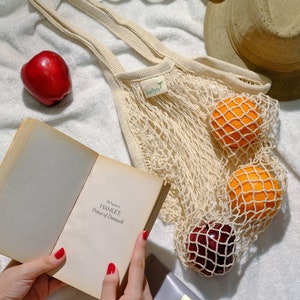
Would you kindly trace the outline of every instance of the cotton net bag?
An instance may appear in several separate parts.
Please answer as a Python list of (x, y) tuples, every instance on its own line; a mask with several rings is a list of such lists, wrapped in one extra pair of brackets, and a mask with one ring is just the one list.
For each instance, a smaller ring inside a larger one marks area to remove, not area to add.
[(255, 73), (209, 57), (194, 59), (186, 58), (167, 48), (150, 33), (107, 8), (102, 4), (92, 0), (73, 0), (69, 2), (96, 20), (125, 42), (152, 65), (138, 71), (126, 72), (114, 54), (102, 43), (70, 23), (49, 5), (49, 1), (29, 0), (44, 16), (64, 33), (80, 42), (91, 50), (97, 57), (102, 67), (113, 94), (121, 126), (133, 163), (137, 167), (166, 179), (171, 185), (171, 190), (160, 212), (160, 217), (166, 222), (174, 225), (175, 229), (174, 240), (177, 253), (182, 263), (204, 276), (222, 275), (229, 271), (233, 265), (239, 262), (242, 255), (266, 228), (283, 205), (286, 192), (286, 175), (274, 153), (276, 142), (278, 115), (278, 102), (265, 94), (271, 86), (266, 78)]

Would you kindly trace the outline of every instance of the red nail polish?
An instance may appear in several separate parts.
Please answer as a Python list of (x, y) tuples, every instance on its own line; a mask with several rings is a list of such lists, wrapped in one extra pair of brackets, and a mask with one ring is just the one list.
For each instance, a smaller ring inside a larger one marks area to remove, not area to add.
[(106, 274), (108, 275), (113, 274), (115, 273), (116, 267), (114, 263), (109, 263), (108, 265)]
[(60, 259), (64, 256), (65, 252), (64, 248), (61, 248), (54, 254), (55, 258), (59, 260)]
[(148, 237), (149, 233), (148, 231), (143, 231), (143, 234), (142, 235), (144, 240), (146, 241)]

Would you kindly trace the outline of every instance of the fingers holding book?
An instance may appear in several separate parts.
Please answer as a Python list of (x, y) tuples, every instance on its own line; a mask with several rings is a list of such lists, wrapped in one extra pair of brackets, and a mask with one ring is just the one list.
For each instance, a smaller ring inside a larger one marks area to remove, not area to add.
[[(32, 293), (38, 292), (39, 298), (44, 299), (58, 289), (66, 284), (46, 274), (47, 273), (59, 267), (65, 262), (66, 256), (64, 247), (52, 254), (30, 262), (21, 264), (14, 263), (10, 264), (0, 275), (0, 299), (34, 299)], [(119, 273), (116, 265), (112, 262), (108, 264), (105, 276), (102, 285), (101, 300), (133, 300), (137, 299), (152, 300), (150, 289), (144, 274), (145, 270), (145, 258), (146, 242), (148, 235), (148, 231), (143, 231), (138, 236), (135, 243), (128, 272), (128, 278), (124, 293), (118, 299), (119, 277)]]
[(14, 261), (12, 261), (0, 275), (0, 300), (5, 299), (34, 299), (37, 295), (40, 299), (44, 299), (66, 284), (46, 274), (47, 273), (61, 266), (65, 261), (66, 257), (64, 249), (63, 247), (55, 253), (27, 263), (19, 264)]
[[(153, 299), (150, 292), (150, 289), (144, 274), (145, 270), (145, 258), (146, 242), (148, 235), (148, 231), (142, 231), (137, 238), (133, 251), (129, 268), (128, 275), (128, 279), (127, 284), (125, 288), (124, 293), (118, 300), (134, 300), (136, 299), (151, 300)], [(107, 300), (118, 299), (117, 291), (119, 284), (119, 280), (118, 271), (116, 267), (113, 263), (109, 263), (106, 274), (102, 284), (102, 289), (101, 300)]]

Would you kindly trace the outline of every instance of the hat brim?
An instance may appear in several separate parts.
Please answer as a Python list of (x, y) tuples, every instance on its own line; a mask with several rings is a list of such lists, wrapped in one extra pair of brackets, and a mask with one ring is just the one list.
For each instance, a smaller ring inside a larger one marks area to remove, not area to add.
[(275, 73), (268, 72), (252, 64), (244, 58), (240, 57), (232, 45), (227, 29), (227, 11), (229, 0), (224, 0), (215, 2), (209, 0), (207, 5), (204, 22), (204, 38), (206, 51), (208, 55), (213, 57), (233, 64), (262, 74), (268, 77), (272, 82), (272, 84), (268, 94), (272, 97), (279, 100), (292, 100), (300, 98), (300, 75), (299, 73), (293, 76), (291, 74)]

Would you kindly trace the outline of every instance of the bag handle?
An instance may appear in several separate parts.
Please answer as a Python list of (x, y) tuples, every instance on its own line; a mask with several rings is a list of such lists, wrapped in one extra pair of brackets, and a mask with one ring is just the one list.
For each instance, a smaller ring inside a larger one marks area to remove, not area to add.
[[(130, 46), (143, 57), (154, 63), (158, 63), (157, 57), (160, 58), (168, 57), (177, 62), (179, 65), (184, 66), (190, 65), (190, 59), (178, 54), (165, 46), (164, 44), (153, 35), (135, 23), (114, 12), (102, 4), (94, 0), (66, 0), (75, 6), (85, 11), (97, 21)], [(235, 84), (239, 84), (245, 88), (245, 90), (256, 93), (261, 92), (265, 93), (270, 89), (271, 83), (270, 79), (262, 75), (246, 69), (213, 58), (213, 57), (206, 56), (195, 59), (195, 62), (205, 66), (210, 74), (216, 73), (226, 80), (224, 81), (232, 80)], [(152, 55), (156, 55), (154, 60)]]
[[(84, 31), (62, 16), (46, 2), (39, 0), (29, 0), (31, 4), (47, 18), (51, 23), (68, 36), (80, 41), (92, 51), (103, 65), (110, 71), (113, 76), (124, 72), (125, 70), (117, 58), (107, 46)], [(110, 18), (110, 14), (106, 12), (105, 7), (101, 5), (98, 7), (97, 2), (69, 0), (70, 3), (82, 10), (105, 26), (118, 37), (119, 37), (143, 57), (150, 62), (156, 64), (161, 62), (162, 58), (160, 58), (140, 39), (130, 30), (117, 24), (116, 19)], [(153, 36), (149, 33), (146, 33), (150, 36)]]
[(89, 48), (97, 57), (100, 62), (114, 75), (124, 72), (124, 69), (119, 61), (109, 48), (102, 43), (86, 33), (65, 18), (59, 15), (58, 12), (46, 3), (39, 0), (29, 0), (32, 5), (39, 11), (55, 26), (68, 36), (79, 41)]
[(126, 43), (142, 56), (150, 61), (157, 63), (166, 56), (173, 58), (179, 57), (178, 53), (172, 51), (168, 48), (158, 39), (148, 31), (144, 29), (135, 23), (118, 14), (99, 2), (94, 0), (66, 0), (70, 3), (84, 11)]
[(160, 63), (165, 56), (159, 52), (157, 48), (164, 47), (162, 43), (155, 37), (147, 31), (143, 29), (134, 23), (126, 19), (122, 16), (114, 12), (99, 2), (91, 0), (66, 0), (70, 3), (81, 10), (85, 12), (94, 19), (105, 27), (117, 37), (119, 38), (127, 44), (144, 58), (150, 62), (155, 64)]
[[(69, 2), (88, 13), (93, 18), (103, 25), (109, 30), (126, 43), (142, 56), (154, 63), (158, 63), (158, 59), (152, 59), (151, 55), (147, 55), (151, 50), (151, 54), (161, 59), (167, 56), (182, 66), (189, 66), (191, 59), (178, 54), (165, 46), (162, 42), (153, 35), (135, 23), (114, 12), (110, 9), (102, 4), (94, 0), (66, 0)], [(211, 75), (215, 74), (223, 78), (225, 82), (238, 86), (246, 91), (258, 93), (262, 92), (266, 93), (271, 88), (271, 81), (266, 77), (262, 75), (240, 67), (219, 60), (209, 56), (196, 58), (195, 63), (199, 63), (199, 65), (205, 66), (202, 70), (203, 72)]]
[[(156, 64), (160, 62), (164, 57), (168, 57), (175, 61), (184, 68), (191, 65), (191, 59), (180, 55), (163, 45), (157, 38), (141, 27), (119, 15), (103, 5), (93, 0), (66, 0), (75, 6), (84, 11), (104, 26), (130, 46), (143, 57), (149, 61)], [(59, 15), (57, 11), (52, 8), (47, 4), (40, 0), (29, 0), (33, 6), (37, 8), (49, 21), (67, 35), (80, 41), (90, 49), (111, 73), (105, 72), (105, 76), (112, 85), (118, 84), (115, 79), (117, 75), (125, 71), (120, 62), (108, 47), (77, 27), (66, 19)], [(238, 86), (246, 91), (257, 93), (262, 92), (266, 93), (269, 89), (271, 85), (270, 80), (264, 76), (231, 64), (226, 63), (208, 56), (193, 61), (193, 65), (198, 65), (199, 69), (212, 76), (217, 75), (222, 78), (227, 82)]]

